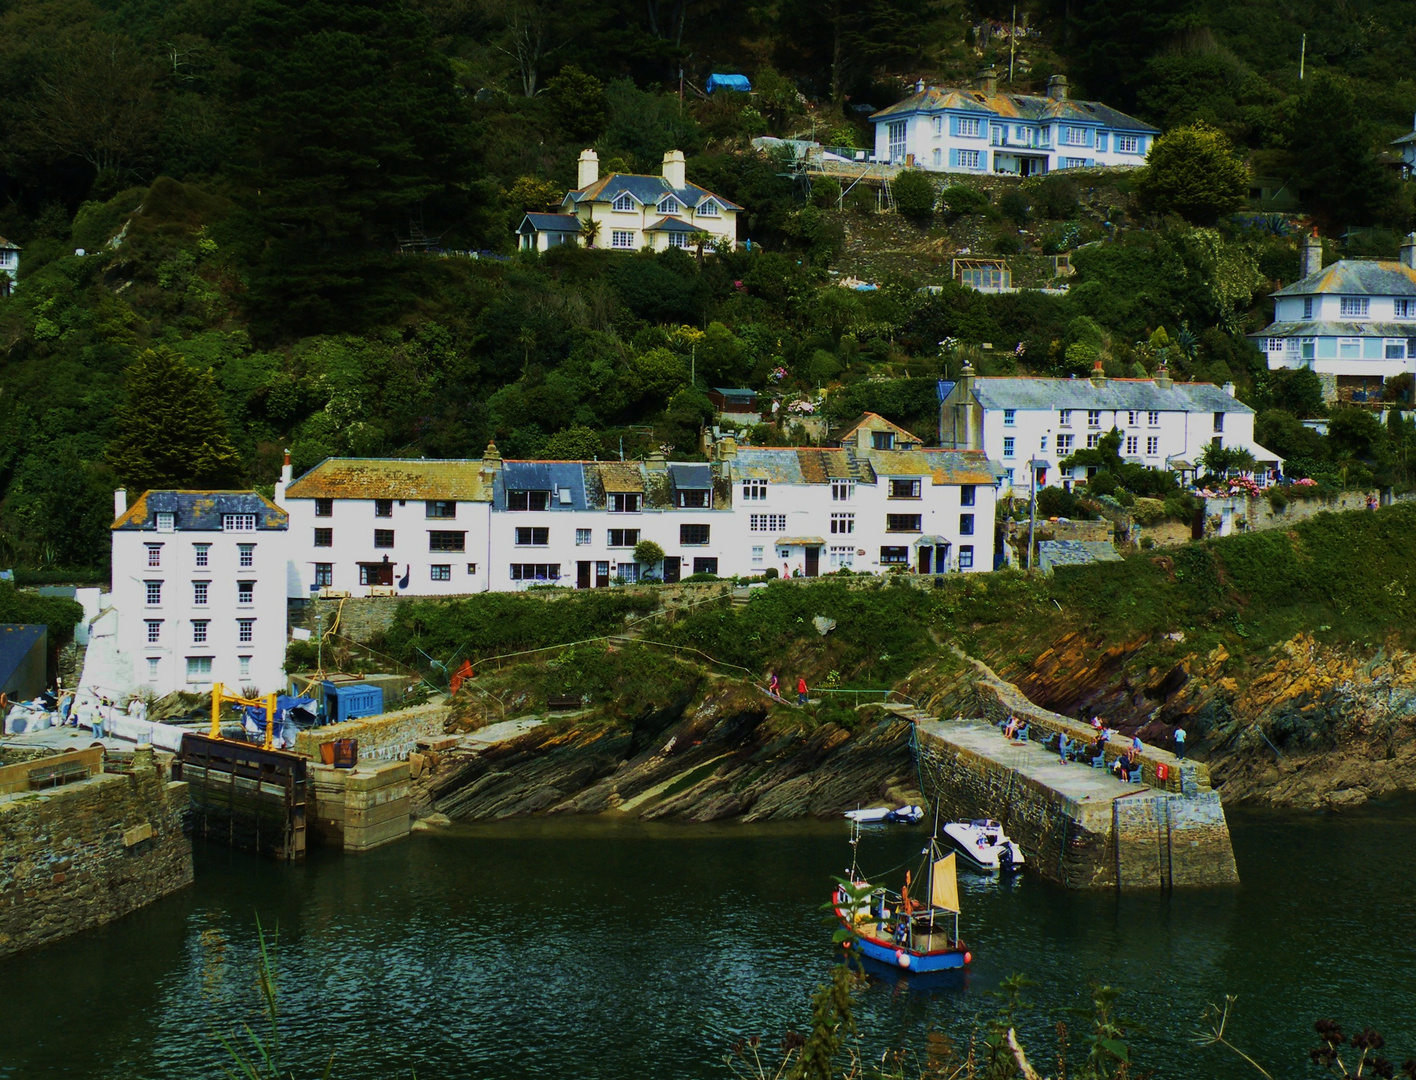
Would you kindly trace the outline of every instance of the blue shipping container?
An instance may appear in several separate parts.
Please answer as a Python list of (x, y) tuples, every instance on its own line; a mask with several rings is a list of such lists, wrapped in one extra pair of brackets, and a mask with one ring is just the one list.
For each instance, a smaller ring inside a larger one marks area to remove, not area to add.
[(366, 684), (338, 685), (327, 681), (323, 685), (326, 723), (338, 723), (348, 720), (381, 714), (383, 710), (383, 688)]

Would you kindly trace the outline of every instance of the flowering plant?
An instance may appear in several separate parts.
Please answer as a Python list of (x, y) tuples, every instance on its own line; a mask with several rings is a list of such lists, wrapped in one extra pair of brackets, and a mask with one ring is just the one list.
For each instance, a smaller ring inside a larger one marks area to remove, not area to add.
[(787, 377), (789, 373), (785, 367), (778, 366), (771, 371), (768, 377), (770, 381), (775, 383), (781, 381)]
[(787, 408), (789, 412), (800, 414), (813, 414), (816, 410), (816, 405), (811, 401), (804, 399), (799, 399), (790, 403)]

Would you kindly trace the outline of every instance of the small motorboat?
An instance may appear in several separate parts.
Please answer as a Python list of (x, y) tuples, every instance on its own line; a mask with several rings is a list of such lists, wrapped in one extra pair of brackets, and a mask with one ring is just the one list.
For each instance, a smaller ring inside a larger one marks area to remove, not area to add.
[[(904, 884), (898, 893), (870, 884), (853, 861), (847, 877), (840, 880), (832, 895), (832, 908), (845, 933), (836, 932), (843, 945), (867, 960), (913, 976), (964, 968), (973, 961), (971, 953), (958, 936), (959, 902), (954, 853), (945, 854), (933, 836), (923, 852), (924, 864), (920, 869), (927, 877), (923, 900), (910, 896), (911, 874), (906, 870)], [(853, 825), (851, 843), (854, 851), (859, 841), (858, 826)]]
[(923, 819), (926, 810), (917, 805), (907, 805), (892, 809), (883, 807), (846, 811), (844, 815), (850, 820), (859, 824), (876, 823), (917, 823)]
[(946, 824), (943, 828), (944, 833), (965, 860), (977, 868), (986, 872), (1001, 871), (1005, 872), (1020, 868), (1024, 865), (1025, 859), (1021, 848), (1007, 837), (1000, 823), (991, 819), (973, 819)]

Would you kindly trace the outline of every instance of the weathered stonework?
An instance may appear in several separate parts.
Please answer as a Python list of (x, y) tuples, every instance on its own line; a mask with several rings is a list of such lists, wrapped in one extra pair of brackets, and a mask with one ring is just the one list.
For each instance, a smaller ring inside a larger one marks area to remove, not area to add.
[(426, 705), (301, 731), (297, 737), (295, 751), (315, 761), (320, 761), (320, 744), (349, 737), (358, 740), (358, 762), (386, 762), (404, 760), (416, 749), (419, 741), (427, 741), (443, 736), (449, 709), (441, 705)]
[(113, 921), (193, 881), (192, 845), (181, 826), (188, 799), (186, 784), (165, 781), (147, 752), (128, 774), (103, 773), (64, 786), (0, 797), (0, 956), (40, 945)]

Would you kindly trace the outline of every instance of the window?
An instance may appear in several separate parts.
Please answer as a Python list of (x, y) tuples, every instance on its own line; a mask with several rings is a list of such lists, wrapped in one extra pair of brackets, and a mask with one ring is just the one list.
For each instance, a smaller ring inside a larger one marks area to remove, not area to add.
[(748, 480), (743, 482), (743, 500), (748, 501), (758, 501), (765, 500), (767, 495), (767, 482), (763, 480)]
[(1003, 415), (1004, 417), (1003, 422), (1005, 426), (1015, 426), (1016, 409), (1005, 409)]
[(759, 566), (763, 565), (765, 557), (764, 549), (764, 545), (757, 545), (752, 547), (752, 565)]
[(145, 620), (146, 636), (146, 642), (149, 644), (159, 644), (162, 620)]
[(433, 581), (451, 581), (451, 568), (450, 564), (435, 564), (430, 566), (430, 579)]
[[(332, 547), (332, 528), (314, 528), (314, 546), (318, 548), (328, 548)], [(204, 565), (204, 563), (199, 562), (199, 565)]]
[(1390, 359), (1406, 359), (1406, 339), (1388, 339), (1385, 343), (1385, 358)]
[(156, 657), (147, 657), (148, 673), (148, 681), (153, 682), (158, 682), (159, 672), (160, 659)]
[(192, 682), (203, 682), (210, 681), (212, 668), (212, 657), (186, 657), (187, 681)]
[(907, 121), (892, 121), (887, 125), (888, 153), (890, 162), (897, 164), (903, 163), (906, 157)]
[(876, 450), (893, 450), (895, 446), (895, 432), (887, 431), (872, 432), (872, 447)]
[(942, 168), (943, 162), (943, 153), (941, 148), (935, 147), (932, 151), (932, 162), (934, 169)]
[(456, 502), (451, 500), (430, 500), (425, 502), (425, 517), (432, 519), (451, 519), (456, 517)]
[(639, 580), (639, 568), (638, 564), (632, 562), (628, 563), (621, 563), (616, 564), (617, 575), (626, 583), (633, 583)]
[(1150, 411), (1147, 415), (1147, 424), (1151, 427), (1158, 427), (1160, 424), (1160, 413), (1157, 411)]
[(1394, 302), (1394, 317), (1400, 319), (1416, 319), (1416, 300), (1410, 299), (1396, 299)]
[(694, 557), (692, 565), (692, 571), (694, 575), (703, 574), (710, 574), (716, 576), (718, 573), (718, 559), (715, 557)]
[(1158, 456), (1159, 450), (1159, 442), (1158, 437), (1152, 436), (1147, 438), (1146, 450), (1147, 456), (1153, 457)]
[(677, 492), (678, 498), (677, 504), (680, 508), (703, 509), (709, 509), (711, 505), (710, 492), (706, 490), (685, 490)]
[(974, 547), (971, 545), (965, 545), (960, 547), (958, 564), (960, 570), (971, 569), (974, 564)]
[(677, 214), (680, 210), (680, 206), (676, 198), (671, 195), (666, 195), (659, 203), (657, 207), (658, 212), (664, 214)]
[(1135, 411), (1129, 411), (1127, 414), (1127, 426), (1133, 428), (1138, 426), (1138, 413)]
[(1003, 441), (1003, 454), (1004, 458), (1013, 458), (1015, 455), (1015, 437), (1005, 437)]
[(610, 493), (607, 498), (607, 511), (615, 513), (636, 513), (640, 511), (642, 497), (641, 493)]
[(575, 532), (575, 538), (576, 546), (589, 546), (592, 542), (592, 530), (588, 528), (577, 528)]
[(638, 544), (640, 537), (640, 529), (631, 529), (618, 528), (607, 530), (607, 541), (609, 547), (633, 547)]
[(701, 216), (710, 216), (714, 217), (719, 216), (719, 204), (711, 200), (706, 200), (697, 207), (697, 214)]
[(251, 568), (254, 564), (254, 556), (255, 544), (243, 544), (238, 545), (238, 564), (240, 568)]
[(1086, 436), (1086, 445), (1087, 449), (1094, 449), (1098, 444), (1100, 436), (1099, 433), (1091, 433)]
[(1101, 410), (1088, 410), (1087, 415), (1087, 426), (1090, 428), (1096, 428), (1100, 426), (1101, 416)]
[(1048, 445), (1048, 435), (1045, 434), (1040, 437), (1040, 451), (1044, 453), (1047, 451)]
[(547, 527), (517, 527), (515, 531), (515, 545), (520, 546), (547, 546), (549, 530)]
[(1267, 352), (1282, 352), (1284, 348), (1284, 343), (1285, 339), (1281, 338), (1269, 338), (1267, 342)]
[(1138, 454), (1138, 437), (1134, 436), (1127, 436), (1125, 442), (1125, 454), (1132, 456)]
[(507, 511), (543, 511), (548, 509), (551, 494), (547, 491), (507, 491)]
[(254, 639), (254, 619), (237, 619), (238, 631), (238, 643), (247, 644), (252, 643)]
[(1071, 420), (1072, 410), (1069, 409), (1065, 410), (1059, 410), (1059, 426), (1070, 426)]
[(161, 565), (161, 558), (162, 544), (148, 544), (146, 547), (146, 565), (150, 568), (159, 568)]
[(921, 522), (922, 515), (890, 514), (886, 516), (886, 532), (922, 532)]
[(393, 514), (393, 499), (374, 499), (375, 515), (376, 518), (391, 518)]
[(957, 151), (959, 167), (969, 169), (979, 169), (981, 165), (982, 152), (978, 150), (968, 150), (962, 149)]
[(1216, 432), (1222, 432), (1224, 425), (1224, 412), (1215, 412), (1213, 418), (1213, 430)]
[(832, 498), (833, 502), (848, 501), (853, 497), (855, 481), (850, 479), (832, 479), (831, 484)]
[(613, 210), (619, 212), (632, 212), (635, 208), (635, 201), (633, 197), (626, 193), (622, 193), (616, 197), (612, 204)]
[(560, 564), (511, 564), (510, 570), (511, 581), (557, 581), (560, 577)]
[(710, 533), (710, 526), (706, 524), (682, 524), (680, 528), (680, 545), (705, 545), (709, 543)]
[(238, 605), (251, 605), (254, 601), (254, 581), (239, 581), (237, 601)]
[(1312, 319), (1314, 312), (1314, 298), (1308, 297), (1303, 300), (1303, 319)]
[(209, 558), (210, 544), (200, 543), (194, 545), (195, 567), (202, 568), (209, 566)]
[(208, 604), (209, 600), (209, 581), (192, 581), (193, 589), (193, 604), (197, 606), (204, 606)]
[(328, 563), (316, 563), (314, 571), (314, 585), (319, 588), (323, 588), (332, 587), (332, 564)]
[(1071, 453), (1073, 449), (1074, 436), (1070, 434), (1062, 434), (1057, 436), (1057, 451), (1059, 455), (1065, 456)]
[(1369, 305), (1368, 297), (1341, 297), (1339, 303), (1339, 313), (1342, 318), (1367, 318)]
[(958, 135), (965, 137), (979, 137), (981, 134), (981, 121), (976, 118), (960, 118), (958, 121)]
[(880, 565), (906, 565), (908, 561), (908, 548), (903, 546), (882, 546), (880, 550)]
[(392, 571), (394, 567), (389, 563), (359, 563), (359, 584), (363, 586), (391, 586), (393, 581)]
[(668, 247), (673, 248), (688, 249), (694, 246), (692, 239), (687, 235), (675, 232), (668, 234), (667, 243)]
[(467, 573), (470, 575), (475, 575), (477, 572), (477, 563), (467, 563)]
[(1087, 133), (1085, 128), (1067, 126), (1062, 129), (1062, 145), (1083, 146), (1088, 145)]
[(830, 546), (828, 554), (830, 567), (834, 570), (854, 566), (855, 549), (848, 545), (843, 546)]
[(611, 235), (611, 247), (614, 249), (633, 249), (633, 232), (626, 230), (612, 230)]
[(193, 620), (191, 624), (192, 628), (192, 639), (194, 644), (199, 644), (206, 643), (208, 639), (209, 620)]
[(783, 532), (786, 527), (786, 516), (782, 514), (751, 514), (749, 518), (750, 532)]
[(429, 551), (465, 551), (465, 531), (429, 531)]
[(238, 531), (256, 531), (256, 514), (222, 514), (222, 529), (227, 532)]
[(1338, 339), (1338, 358), (1343, 359), (1356, 359), (1360, 357), (1361, 345), (1361, 339), (1354, 337)]
[(1314, 359), (1315, 342), (1315, 338), (1303, 338), (1300, 342), (1301, 359), (1310, 360)]
[(972, 514), (962, 514), (960, 517), (959, 531), (961, 535), (970, 536), (974, 534), (974, 528), (975, 516)]
[(976, 506), (976, 485), (961, 485), (960, 490), (960, 502), (962, 506)]
[(1116, 138), (1116, 152), (1132, 154), (1138, 153), (1139, 149), (1139, 142), (1137, 136), (1131, 135), (1122, 135), (1118, 134)]
[(891, 479), (889, 489), (889, 499), (920, 499), (921, 483), (920, 479)]
[(942, 135), (943, 131), (943, 117), (939, 116), (932, 117), (932, 133), (937, 136)]
[(239, 676), (245, 678), (250, 677), (251, 660), (251, 656), (247, 655), (238, 656), (239, 670)]
[(1086, 166), (1086, 159), (1082, 158), (1073, 158), (1069, 157), (1063, 159), (1063, 168), (1082, 168)]
[(1004, 470), (1005, 475), (1005, 479), (1004, 481), (1006, 486), (1011, 487), (1014, 480), (1014, 469), (1010, 467)]
[(853, 534), (855, 517), (854, 513), (831, 513), (830, 518), (830, 533), (835, 535)]
[(333, 498), (317, 498), (314, 500), (315, 506), (315, 517), (332, 517), (333, 507)]
[(374, 529), (373, 547), (378, 548), (393, 548), (395, 545), (395, 534), (394, 530), (386, 529)]

